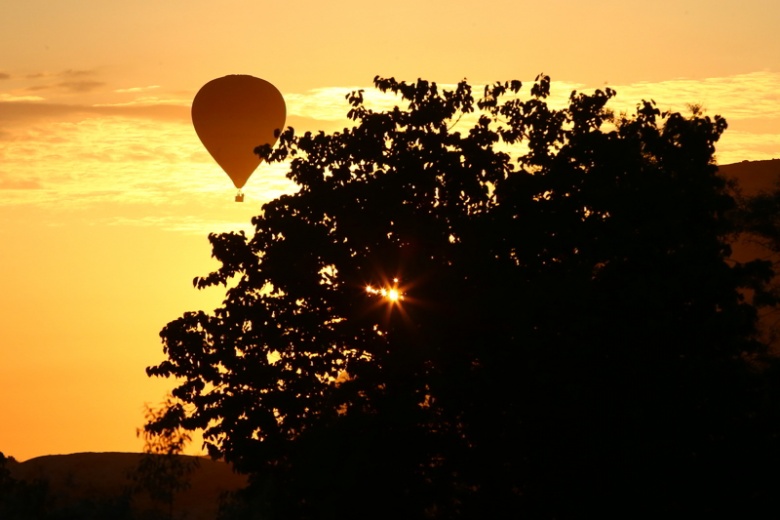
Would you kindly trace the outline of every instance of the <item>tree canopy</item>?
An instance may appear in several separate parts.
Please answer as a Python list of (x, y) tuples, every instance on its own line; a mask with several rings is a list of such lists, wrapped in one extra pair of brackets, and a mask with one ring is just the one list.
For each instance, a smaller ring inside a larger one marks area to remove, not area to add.
[(761, 292), (773, 273), (767, 264), (731, 262), (729, 241), (735, 232), (734, 201), (714, 162), (715, 144), (727, 125), (721, 116), (661, 112), (652, 101), (640, 101), (634, 114), (615, 114), (607, 106), (615, 91), (573, 92), (563, 109), (549, 104), (550, 78), (540, 75), (525, 96), (520, 81), (492, 83), (477, 100), (465, 80), (449, 90), (423, 80), (411, 83), (376, 77), (375, 87), (399, 100), (393, 110), (372, 110), (360, 90), (347, 96), (354, 126), (331, 134), (282, 131), (277, 147), (256, 149), (268, 161), (290, 161), (288, 175), (300, 188), (265, 204), (253, 221), (254, 236), (228, 232), (208, 236), (220, 268), (193, 282), (197, 287), (226, 286), (225, 302), (212, 313), (188, 312), (161, 330), (166, 360), (147, 369), (149, 375), (176, 378), (175, 404), (149, 428), (203, 429), (208, 451), (253, 476), (253, 502), (269, 517), (320, 518), (460, 518), (575, 517), (595, 513), (656, 514), (688, 509), (699, 512), (773, 500), (768, 481), (755, 475), (777, 449), (773, 379), (755, 367), (766, 348), (756, 336), (756, 306), (745, 290)]

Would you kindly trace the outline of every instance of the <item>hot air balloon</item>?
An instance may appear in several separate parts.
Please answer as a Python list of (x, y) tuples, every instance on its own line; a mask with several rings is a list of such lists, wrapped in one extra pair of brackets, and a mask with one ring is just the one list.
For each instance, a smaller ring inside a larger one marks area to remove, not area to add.
[(255, 147), (266, 144), (273, 145), (285, 124), (286, 108), (282, 95), (272, 84), (262, 79), (247, 75), (229, 75), (209, 81), (201, 87), (193, 100), (191, 114), (194, 128), (205, 148), (228, 175), (237, 189), (236, 202), (243, 201), (242, 188), (262, 160), (254, 153)]

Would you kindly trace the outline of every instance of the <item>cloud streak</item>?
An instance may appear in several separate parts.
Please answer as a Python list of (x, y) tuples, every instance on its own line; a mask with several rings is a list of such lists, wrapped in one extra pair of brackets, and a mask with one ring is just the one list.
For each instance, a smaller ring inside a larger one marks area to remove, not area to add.
[(32, 179), (5, 179), (0, 176), (0, 190), (37, 190), (42, 188), (41, 184), (38, 180)]
[[(563, 107), (572, 91), (591, 93), (597, 89), (611, 88), (617, 92), (617, 97), (610, 102), (613, 108), (632, 112), (641, 100), (655, 100), (660, 109), (687, 110), (688, 104), (700, 104), (711, 113), (717, 113), (729, 118), (740, 119), (752, 118), (771, 119), (780, 118), (780, 73), (764, 71), (734, 76), (699, 80), (682, 78), (658, 82), (641, 82), (624, 85), (604, 85), (596, 87), (577, 83), (553, 81), (551, 87), (552, 97), (548, 100), (553, 107)], [(343, 121), (349, 106), (345, 98), (351, 91), (365, 89), (364, 96), (367, 105), (377, 110), (387, 110), (400, 103), (400, 98), (379, 92), (370, 87), (333, 87), (314, 89), (301, 93), (291, 93), (285, 94), (289, 114), (324, 121)], [(520, 96), (526, 98), (534, 81), (524, 81)], [(484, 85), (472, 85), (473, 96), (478, 99), (482, 96)], [(457, 85), (440, 84), (438, 88), (453, 90)]]
[(25, 77), (28, 79), (57, 78), (81, 78), (96, 75), (98, 71), (94, 70), (65, 69), (57, 72), (39, 72), (27, 74)]
[(114, 92), (119, 93), (130, 93), (145, 92), (151, 90), (159, 89), (161, 87), (158, 85), (149, 85), (151, 86), (139, 87), (133, 87), (127, 88), (115, 89)]
[(59, 90), (72, 93), (86, 93), (96, 90), (105, 85), (105, 83), (100, 81), (86, 80), (79, 81), (66, 81), (42, 85), (34, 85), (26, 88), (27, 91), (34, 92), (55, 90)]
[(42, 121), (56, 122), (99, 117), (108, 117), (119, 116), (150, 120), (156, 120), (186, 122), (190, 122), (189, 107), (175, 102), (163, 102), (153, 101), (110, 104), (83, 105), (37, 102), (37, 98), (5, 100), (0, 93), (0, 126), (38, 124)]
[(742, 119), (750, 118), (771, 119), (780, 118), (780, 74), (766, 71), (721, 78), (709, 78), (702, 80), (680, 79), (651, 83), (644, 82), (614, 87), (622, 105), (634, 104), (641, 99), (654, 99), (661, 109), (682, 110), (688, 104), (701, 104), (708, 112), (720, 114), (727, 118)]
[(16, 95), (8, 93), (0, 93), (0, 103), (24, 103), (36, 101), (42, 101), (46, 98), (40, 96), (30, 95)]
[[(201, 234), (235, 227), (236, 217), (224, 212), (226, 207), (232, 208), (235, 189), (227, 176), (203, 148), (189, 122), (167, 122), (114, 116), (87, 118), (79, 121), (51, 123), (32, 127), (15, 135), (13, 140), (0, 143), (2, 166), (0, 173), (0, 207), (28, 207), (47, 208), (51, 211), (88, 212), (90, 221), (128, 224), (137, 220), (139, 226), (148, 226), (158, 217), (165, 219), (164, 230)], [(243, 221), (248, 224), (250, 216), (259, 210), (259, 203), (292, 191), (293, 185), (285, 176), (287, 168), (285, 164), (261, 164), (244, 190), (248, 196)]]

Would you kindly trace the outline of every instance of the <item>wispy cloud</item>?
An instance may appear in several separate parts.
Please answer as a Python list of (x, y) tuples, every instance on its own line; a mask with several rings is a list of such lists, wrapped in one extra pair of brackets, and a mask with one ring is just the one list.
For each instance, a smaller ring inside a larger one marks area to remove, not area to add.
[(42, 188), (41, 183), (35, 179), (7, 179), (2, 177), (0, 173), (0, 190), (37, 190)]
[(0, 128), (7, 127), (11, 125), (18, 126), (33, 124), (39, 124), (43, 121), (54, 123), (58, 121), (72, 121), (83, 118), (122, 116), (142, 119), (172, 121), (189, 122), (189, 108), (185, 103), (172, 101), (168, 102), (131, 102), (127, 103), (86, 105), (36, 102), (42, 99), (34, 96), (22, 97), (0, 94)]
[(310, 118), (323, 121), (343, 121), (350, 107), (345, 97), (351, 92), (363, 89), (367, 91), (366, 96), (378, 109), (393, 107), (393, 96), (380, 93), (374, 90), (363, 87), (353, 86), (355, 87), (329, 87), (313, 89), (300, 93), (284, 93), (288, 115)]
[[(35, 193), (0, 194), (0, 206), (11, 204), (43, 204), (55, 207), (83, 208), (96, 204), (109, 203), (117, 207), (144, 205), (178, 205), (181, 199), (210, 197), (218, 193), (228, 201), (235, 191), (228, 177), (203, 148), (189, 122), (170, 122), (163, 124), (154, 120), (132, 119), (121, 116), (104, 116), (69, 122), (61, 122), (31, 127), (0, 146), (5, 174), (6, 188), (23, 186), (27, 179), (35, 178), (42, 189)], [(286, 164), (262, 164), (245, 189), (250, 199), (267, 200), (292, 190), (292, 183), (285, 178)]]
[(191, 100), (182, 98), (172, 97), (142, 96), (129, 101), (109, 103), (98, 103), (91, 106), (96, 107), (121, 107), (144, 106), (167, 105), (183, 106), (190, 107), (191, 105)]
[(643, 82), (612, 87), (618, 92), (617, 103), (633, 107), (641, 99), (653, 99), (661, 109), (682, 110), (689, 104), (700, 104), (711, 113), (716, 113), (728, 118), (740, 119), (747, 118), (780, 118), (780, 73), (765, 71), (727, 77), (709, 78), (699, 80), (683, 78), (653, 83)]
[(161, 87), (158, 85), (149, 85), (151, 86), (137, 87), (123, 88), (119, 89), (115, 89), (114, 92), (119, 93), (134, 93), (143, 92), (151, 90), (159, 89)]
[(39, 72), (27, 74), (16, 74), (12, 72), (3, 72), (0, 78), (5, 80), (0, 91), (0, 101), (6, 102), (23, 101), (43, 101), (56, 102), (58, 98), (77, 99), (81, 96), (97, 94), (104, 90), (107, 83), (98, 77), (97, 71), (87, 70), (65, 70), (57, 72)]
[(71, 93), (85, 93), (94, 91), (105, 85), (105, 82), (90, 80), (81, 80), (79, 81), (65, 81), (48, 84), (40, 84), (27, 87), (26, 90), (31, 92), (44, 91), (58, 90)]
[(41, 101), (45, 99), (44, 97), (33, 95), (17, 95), (9, 93), (0, 93), (0, 103), (30, 102), (31, 101)]
[(54, 72), (41, 71), (41, 72), (30, 73), (25, 76), (28, 79), (57, 78), (78, 78), (95, 75), (98, 72), (95, 70), (64, 69), (66, 70)]
[(68, 92), (77, 93), (84, 93), (96, 90), (105, 85), (105, 82), (84, 80), (82, 81), (69, 81), (57, 83), (54, 87), (62, 89)]

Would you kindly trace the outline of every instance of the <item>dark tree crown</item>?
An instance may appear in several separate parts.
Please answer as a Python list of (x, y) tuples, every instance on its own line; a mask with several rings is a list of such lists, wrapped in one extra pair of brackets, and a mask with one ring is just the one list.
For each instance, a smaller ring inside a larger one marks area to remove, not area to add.
[[(157, 423), (203, 430), (208, 450), (254, 476), (257, 499), (266, 512), (303, 518), (358, 517), (425, 518), (567, 517), (615, 508), (614, 495), (670, 513), (674, 503), (705, 511), (707, 496), (742, 497), (729, 476), (762, 442), (744, 443), (754, 432), (760, 400), (745, 357), (763, 349), (755, 337), (755, 309), (741, 290), (761, 285), (766, 271), (729, 261), (734, 202), (713, 161), (714, 145), (726, 127), (724, 118), (661, 112), (653, 102), (642, 101), (633, 115), (615, 115), (607, 106), (615, 91), (573, 92), (565, 109), (549, 106), (550, 78), (540, 74), (524, 99), (519, 80), (488, 85), (477, 101), (465, 80), (449, 91), (424, 80), (411, 83), (376, 77), (375, 88), (395, 95), (402, 106), (378, 112), (365, 105), (362, 90), (347, 95), (353, 127), (331, 134), (282, 132), (276, 149), (256, 149), (268, 161), (290, 161), (289, 174), (300, 190), (265, 204), (254, 222), (255, 236), (231, 233), (208, 236), (221, 268), (193, 283), (200, 288), (221, 284), (228, 287), (223, 305), (212, 314), (194, 311), (168, 324), (161, 333), (167, 360), (147, 369), (150, 375), (177, 378), (173, 395), (181, 402)], [(706, 494), (688, 486), (690, 479), (711, 486)]]

